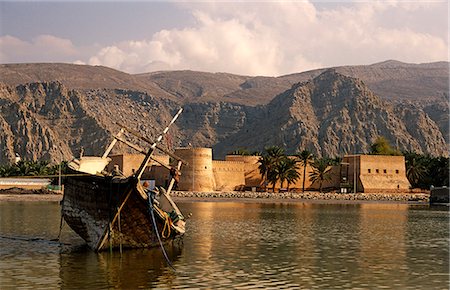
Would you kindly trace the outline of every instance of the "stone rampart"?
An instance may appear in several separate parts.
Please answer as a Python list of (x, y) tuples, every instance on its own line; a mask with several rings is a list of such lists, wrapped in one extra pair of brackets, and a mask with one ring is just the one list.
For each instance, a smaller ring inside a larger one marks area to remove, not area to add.
[(221, 161), (213, 161), (213, 173), (215, 181), (215, 186), (216, 184), (215, 190), (223, 191), (234, 190), (239, 186), (245, 186), (245, 167), (243, 162)]
[(179, 190), (207, 191), (211, 191), (215, 190), (215, 182), (213, 173), (212, 156), (212, 148), (177, 148), (174, 153), (189, 164), (182, 166), (180, 180), (177, 186)]

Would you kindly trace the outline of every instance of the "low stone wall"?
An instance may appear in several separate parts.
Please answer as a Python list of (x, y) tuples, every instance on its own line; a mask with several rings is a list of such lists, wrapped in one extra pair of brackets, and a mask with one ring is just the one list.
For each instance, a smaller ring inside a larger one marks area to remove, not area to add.
[(238, 192), (234, 191), (226, 192), (203, 192), (181, 191), (173, 191), (170, 196), (181, 198), (224, 198), (237, 199), (241, 198), (254, 199), (284, 199), (307, 200), (333, 200), (346, 201), (344, 200), (353, 201), (380, 201), (421, 202), (429, 202), (429, 194), (425, 193), (372, 193), (368, 194), (364, 193), (351, 194), (344, 194), (332, 192), (330, 193), (308, 192), (300, 193), (287, 192), (283, 193), (259, 192)]

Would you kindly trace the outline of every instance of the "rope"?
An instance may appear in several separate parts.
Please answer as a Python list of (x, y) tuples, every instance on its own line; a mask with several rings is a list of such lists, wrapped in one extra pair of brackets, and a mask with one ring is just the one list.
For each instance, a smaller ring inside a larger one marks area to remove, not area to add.
[(64, 194), (61, 202), (60, 222), (59, 232), (56, 240), (59, 241), (60, 241), (61, 236), (62, 232), (62, 230), (64, 223), (63, 215), (64, 205), (64, 196), (65, 196)]
[(168, 257), (168, 256), (165, 250), (158, 230), (154, 213), (153, 205), (154, 203), (154, 194), (153, 196), (152, 192), (148, 191), (147, 193), (149, 205), (149, 210), (152, 220), (153, 226), (157, 236), (161, 249), (162, 252), (169, 266), (176, 272), (176, 270)]
[(167, 238), (171, 235), (171, 231), (172, 221), (170, 217), (165, 212), (165, 222), (164, 227), (162, 232), (162, 236), (163, 238)]
[(118, 222), (119, 238), (119, 245), (120, 253), (122, 256), (122, 241), (121, 224), (121, 217), (119, 208), (117, 208), (118, 214)]

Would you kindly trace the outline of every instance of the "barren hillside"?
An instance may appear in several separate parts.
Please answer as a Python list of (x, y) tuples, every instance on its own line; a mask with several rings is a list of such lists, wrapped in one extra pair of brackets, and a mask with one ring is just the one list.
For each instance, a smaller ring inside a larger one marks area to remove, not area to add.
[(383, 135), (399, 148), (439, 155), (448, 153), (448, 62), (416, 65), (389, 61), (369, 66), (340, 67), (329, 70), (319, 70), (279, 77), (255, 77), (185, 71), (131, 75), (108, 68), (65, 64), (20, 64), (0, 65), (0, 126), (3, 132), (0, 136), (0, 163), (7, 163), (17, 153), (26, 158), (59, 160), (61, 152), (66, 160), (78, 154), (82, 146), (87, 154), (100, 154), (119, 128), (116, 122), (122, 122), (148, 136), (155, 136), (167, 123), (175, 111), (182, 106), (185, 110), (163, 143), (168, 147), (184, 146), (190, 143), (195, 146), (212, 146), (216, 156), (221, 157), (229, 151), (242, 147), (252, 150), (260, 150), (269, 145), (282, 145), (290, 152), (309, 148), (319, 154), (332, 156), (356, 151), (365, 153), (376, 136)]

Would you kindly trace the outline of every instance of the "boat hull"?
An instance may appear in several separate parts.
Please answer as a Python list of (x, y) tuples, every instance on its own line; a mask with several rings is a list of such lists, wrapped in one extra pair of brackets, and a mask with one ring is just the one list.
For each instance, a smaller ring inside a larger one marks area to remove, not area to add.
[(167, 214), (156, 206), (153, 206), (153, 210), (157, 229), (154, 228), (147, 196), (144, 191), (140, 189), (137, 180), (132, 177), (126, 178), (117, 178), (93, 175), (71, 176), (66, 179), (64, 196), (62, 202), (62, 215), (67, 224), (95, 251), (120, 248), (138, 248), (159, 246), (157, 230), (163, 243), (167, 243), (180, 240), (185, 233), (172, 224)]

